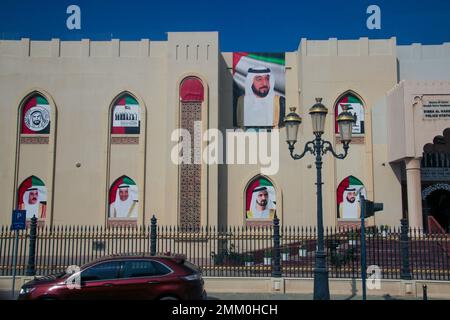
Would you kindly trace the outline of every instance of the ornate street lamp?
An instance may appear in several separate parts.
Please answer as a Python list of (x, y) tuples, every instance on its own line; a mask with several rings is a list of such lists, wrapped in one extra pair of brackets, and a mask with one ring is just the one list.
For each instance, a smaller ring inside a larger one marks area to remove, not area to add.
[(326, 255), (324, 249), (323, 212), (322, 201), (322, 156), (328, 152), (331, 152), (335, 158), (343, 159), (347, 156), (352, 133), (352, 127), (355, 120), (354, 116), (348, 112), (344, 112), (339, 115), (337, 119), (341, 140), (343, 144), (344, 154), (336, 154), (330, 142), (322, 139), (321, 137), (324, 132), (326, 116), (329, 110), (321, 103), (322, 98), (316, 98), (316, 103), (310, 108), (309, 113), (311, 115), (313, 131), (315, 139), (306, 143), (302, 155), (294, 154), (295, 145), (297, 141), (298, 130), (301, 123), (301, 119), (299, 115), (295, 113), (295, 108), (291, 108), (291, 113), (285, 117), (284, 122), (286, 127), (287, 143), (288, 143), (291, 157), (295, 160), (300, 160), (308, 151), (316, 157), (315, 165), (316, 163), (317, 184), (317, 226), (318, 234), (314, 273), (314, 300), (330, 300), (328, 280), (328, 272), (326, 264)]
[(296, 143), (297, 139), (298, 132), (299, 126), (300, 125), (302, 121), (301, 117), (297, 114), (295, 112), (296, 108), (290, 108), (291, 112), (285, 117), (284, 122), (286, 129), (287, 138), (287, 142), (291, 145)]

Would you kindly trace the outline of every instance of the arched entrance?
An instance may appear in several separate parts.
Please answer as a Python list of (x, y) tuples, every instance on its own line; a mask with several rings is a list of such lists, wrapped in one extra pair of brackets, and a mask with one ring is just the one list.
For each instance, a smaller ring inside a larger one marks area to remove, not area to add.
[(436, 136), (431, 143), (425, 145), (421, 165), (422, 197), (422, 203), (424, 219), (424, 225), (429, 231), (436, 228), (449, 232), (450, 230), (450, 128), (444, 130), (443, 135)]
[(428, 216), (433, 217), (436, 221), (446, 232), (450, 232), (450, 184), (445, 184), (436, 184), (429, 187), (424, 190), (422, 197), (424, 201), (424, 212)]

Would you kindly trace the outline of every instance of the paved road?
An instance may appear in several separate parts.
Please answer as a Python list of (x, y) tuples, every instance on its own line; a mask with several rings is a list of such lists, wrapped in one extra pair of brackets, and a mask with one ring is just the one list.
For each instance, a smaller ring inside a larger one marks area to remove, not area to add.
[[(12, 292), (10, 291), (0, 291), (0, 300), (13, 300), (12, 296)], [(17, 293), (16, 291), (14, 299), (16, 299), (18, 295), (18, 291)]]
[[(313, 300), (313, 294), (282, 294), (260, 293), (208, 293), (209, 299), (230, 300)], [(366, 300), (415, 300), (418, 298), (393, 297), (389, 295), (383, 296), (368, 296)], [(331, 295), (331, 300), (362, 300), (362, 296)]]
[[(282, 294), (260, 293), (208, 293), (208, 299), (211, 300), (312, 300), (313, 297), (312, 294)], [(368, 296), (366, 300), (417, 300), (417, 298), (394, 297), (387, 295), (383, 296)], [(331, 296), (332, 300), (362, 300), (361, 296), (355, 296), (335, 295)], [(0, 291), (0, 300), (13, 300), (11, 295), (11, 291)], [(17, 297), (18, 293), (17, 291), (15, 297)]]

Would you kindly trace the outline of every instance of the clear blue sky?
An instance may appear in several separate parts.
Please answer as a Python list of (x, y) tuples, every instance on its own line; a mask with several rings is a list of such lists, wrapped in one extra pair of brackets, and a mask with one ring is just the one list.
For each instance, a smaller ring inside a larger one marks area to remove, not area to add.
[[(225, 51), (252, 51), (269, 52), (292, 51), (296, 49), (302, 37), (313, 39), (327, 39), (331, 37), (342, 39), (356, 39), (362, 36), (372, 38), (388, 38), (396, 35), (398, 44), (409, 44), (415, 42), (426, 44), (439, 44), (443, 42), (450, 42), (450, 0), (336, 0), (332, 1), (316, 0), (303, 1), (299, 0), (268, 0), (238, 1), (192, 0), (188, 1), (170, 0), (155, 1), (143, 0), (0, 0), (0, 35), (2, 39), (18, 39), (25, 37), (38, 40), (43, 39), (60, 38), (64, 40), (87, 38), (95, 40), (117, 38), (124, 40), (134, 40), (144, 38), (155, 40), (166, 40), (168, 31), (220, 31), (220, 50)], [(81, 30), (71, 31), (66, 28), (67, 15), (66, 10), (71, 3), (81, 7)], [(371, 3), (381, 7), (381, 30), (369, 30), (366, 26), (367, 17), (366, 10)]]

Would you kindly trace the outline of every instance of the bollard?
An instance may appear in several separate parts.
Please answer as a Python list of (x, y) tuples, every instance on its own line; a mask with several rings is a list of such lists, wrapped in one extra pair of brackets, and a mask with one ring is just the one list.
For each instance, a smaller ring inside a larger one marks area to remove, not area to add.
[(408, 224), (408, 220), (406, 219), (401, 219), (401, 233), (400, 237), (401, 249), (402, 264), (401, 271), (401, 279), (406, 280), (412, 280), (412, 276), (411, 272), (409, 254), (409, 243), (408, 230), (409, 232)]
[(30, 233), (29, 254), (26, 272), (27, 277), (28, 276), (36, 276), (35, 263), (36, 240), (37, 230), (37, 223), (38, 219), (34, 216), (31, 218)]
[(275, 216), (273, 222), (273, 235), (274, 257), (274, 262), (272, 272), (272, 277), (280, 277), (282, 276), (281, 269), (281, 264), (280, 259), (281, 261), (280, 242), (280, 231), (279, 220), (275, 212)]
[(156, 255), (157, 249), (157, 220), (155, 216), (153, 214), (153, 216), (151, 219), (150, 238), (150, 254), (152, 255)]
[(423, 300), (426, 301), (428, 300), (427, 291), (427, 285), (423, 285)]

